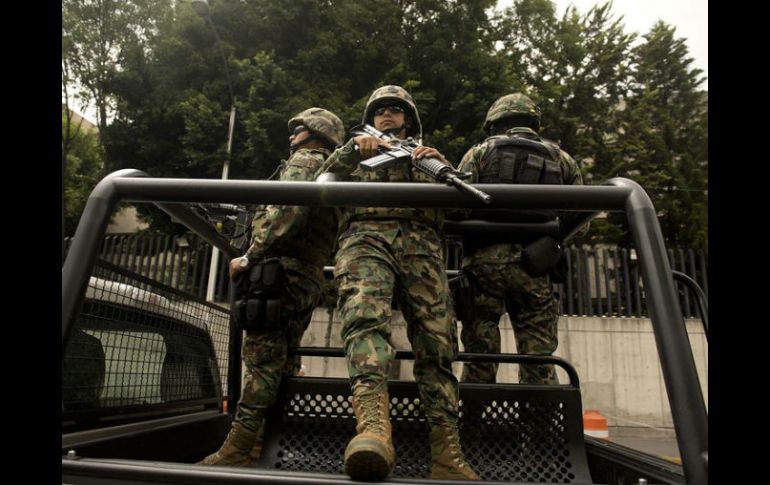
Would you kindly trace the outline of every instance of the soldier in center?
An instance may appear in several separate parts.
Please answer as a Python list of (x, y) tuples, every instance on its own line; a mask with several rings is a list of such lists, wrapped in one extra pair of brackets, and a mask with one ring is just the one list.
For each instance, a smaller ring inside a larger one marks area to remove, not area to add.
[[(450, 368), (457, 355), (457, 334), (442, 256), (443, 236), (441, 229), (444, 211), (437, 209), (360, 207), (346, 210), (341, 217), (334, 278), (339, 286), (338, 310), (342, 323), (342, 333), (351, 385), (358, 433), (347, 446), (344, 457), (345, 472), (355, 479), (382, 479), (390, 473), (395, 463), (395, 451), (392, 443), (387, 378), (395, 352), (390, 340), (392, 298), (396, 298), (407, 324), (407, 334), (415, 354), (414, 374), (430, 427), (430, 446), (432, 458), (431, 478), (452, 479), (480, 479), (464, 459), (460, 446), (458, 424), (458, 383)], [(363, 171), (358, 163), (389, 147), (384, 141), (372, 136), (355, 136), (330, 156), (319, 172), (332, 172), (341, 180), (372, 182), (402, 182), (429, 183), (434, 182), (407, 163), (385, 170)], [(362, 121), (401, 139), (411, 136), (420, 141), (422, 130), (418, 112), (410, 94), (403, 87), (388, 85), (374, 91), (367, 102)], [(431, 157), (449, 164), (435, 148), (419, 146), (413, 151), (413, 158)]]

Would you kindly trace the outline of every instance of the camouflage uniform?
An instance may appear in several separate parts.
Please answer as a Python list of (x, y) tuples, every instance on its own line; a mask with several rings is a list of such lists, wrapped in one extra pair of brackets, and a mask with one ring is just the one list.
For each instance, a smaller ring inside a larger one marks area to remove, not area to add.
[[(336, 258), (335, 275), (339, 289), (338, 307), (351, 384), (385, 386), (390, 364), (395, 356), (390, 340), (391, 303), (394, 294), (408, 324), (407, 332), (415, 354), (414, 374), (431, 421), (437, 423), (446, 417), (457, 418), (458, 394), (457, 383), (450, 366), (456, 357), (457, 345), (456, 331), (442, 255), (444, 238), (439, 226), (443, 223), (443, 211), (436, 209), (408, 208), (352, 208), (341, 216), (339, 247)], [(366, 172), (357, 168), (361, 159), (351, 140), (329, 157), (323, 170), (340, 174), (342, 179), (352, 181), (433, 183), (432, 179), (416, 170), (408, 163), (384, 171)]]
[[(252, 225), (252, 244), (247, 253), (250, 260), (259, 261), (264, 257), (278, 256), (287, 278), (282, 310), (287, 322), (279, 328), (246, 332), (242, 352), (247, 371), (236, 418), (247, 429), (258, 430), (265, 411), (275, 401), (282, 374), (295, 375), (299, 368), (299, 359), (287, 359), (287, 348), (298, 346), (319, 298), (323, 274), (323, 266), (330, 258), (336, 236), (337, 222), (332, 209), (322, 209), (297, 206), (279, 206), (271, 205), (257, 209)], [(326, 149), (299, 149), (286, 162), (280, 176), (280, 181), (312, 181), (315, 173), (329, 153)]]
[[(336, 257), (335, 277), (339, 290), (338, 306), (357, 422), (357, 435), (349, 444), (345, 453), (345, 471), (355, 479), (382, 479), (391, 471), (395, 460), (388, 415), (387, 378), (395, 353), (391, 340), (391, 303), (395, 297), (407, 323), (407, 334), (415, 354), (414, 375), (431, 430), (431, 449), (434, 461), (431, 473), (434, 478), (472, 478), (459, 451), (458, 422), (458, 383), (451, 366), (457, 355), (457, 332), (443, 259), (443, 210), (428, 208), (391, 208), (357, 207), (345, 210), (341, 217), (339, 247)], [(361, 156), (351, 139), (328, 158), (321, 172), (332, 172), (341, 180), (368, 182), (398, 182), (431, 183), (435, 182), (406, 162), (388, 169), (367, 172), (360, 169)], [(375, 107), (395, 102), (405, 106), (412, 125), (404, 126), (408, 135), (419, 139), (422, 131), (418, 115), (411, 96), (399, 86), (386, 86), (374, 91), (364, 112), (363, 123), (371, 123)], [(376, 462), (370, 454), (370, 446), (378, 447)]]
[[(208, 456), (200, 463), (210, 465), (248, 466), (260, 458), (265, 412), (276, 400), (281, 377), (298, 373), (300, 358), (288, 359), (289, 348), (298, 346), (320, 296), (324, 265), (332, 255), (337, 233), (337, 218), (334, 209), (291, 206), (266, 205), (258, 207), (253, 220), (251, 245), (246, 254), (251, 263), (257, 263), (265, 258), (278, 257), (286, 277), (285, 287), (281, 296), (281, 324), (275, 327), (247, 331), (242, 348), (242, 356), (247, 369), (241, 397), (231, 431), (220, 450)], [(324, 140), (329, 146), (338, 146), (345, 136), (342, 122), (332, 113), (319, 108), (311, 108), (300, 113), (288, 122), (290, 132), (298, 125), (304, 125), (311, 134), (301, 143), (291, 146), (292, 153), (288, 161), (282, 161), (280, 181), (314, 181), (315, 174), (331, 151), (324, 148), (299, 148), (311, 138)]]
[[(463, 257), (463, 272), (469, 275), (474, 291), (475, 318), (473, 322), (464, 322), (461, 337), (466, 352), (499, 353), (501, 348), (499, 322), (505, 306), (513, 327), (518, 352), (522, 354), (552, 355), (557, 346), (558, 301), (555, 297), (549, 276), (531, 277), (521, 267), (521, 244), (500, 243), (478, 248)], [(469, 183), (477, 183), (486, 163), (485, 159), (490, 149), (490, 144), (488, 140), (469, 149), (457, 169), (472, 173)], [(558, 380), (553, 365), (520, 365), (520, 383), (557, 384)], [(498, 364), (494, 363), (465, 363), (462, 381), (489, 383), (495, 382)], [(558, 151), (564, 184), (582, 184), (582, 178), (576, 162), (563, 150)], [(491, 108), (485, 126), (492, 120), (496, 120), (512, 110), (512, 106), (505, 106), (505, 101), (519, 102), (518, 95), (509, 95), (498, 100)], [(515, 127), (504, 132), (535, 140), (542, 140), (534, 130), (528, 127)], [(513, 108), (521, 108), (518, 103)], [(539, 122), (539, 109), (536, 113)]]

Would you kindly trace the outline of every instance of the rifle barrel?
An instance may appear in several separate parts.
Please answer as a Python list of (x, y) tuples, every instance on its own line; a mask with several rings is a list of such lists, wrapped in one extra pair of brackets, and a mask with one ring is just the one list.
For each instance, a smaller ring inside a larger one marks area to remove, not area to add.
[(460, 179), (456, 175), (448, 174), (447, 179), (448, 182), (459, 190), (480, 200), (486, 204), (490, 204), (492, 199), (490, 195), (468, 184)]

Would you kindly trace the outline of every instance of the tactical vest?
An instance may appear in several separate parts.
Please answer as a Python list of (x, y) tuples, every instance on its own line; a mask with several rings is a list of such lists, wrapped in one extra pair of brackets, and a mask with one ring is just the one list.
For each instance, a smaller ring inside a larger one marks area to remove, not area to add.
[[(538, 184), (561, 185), (565, 183), (565, 176), (560, 158), (559, 144), (539, 138), (530, 138), (513, 134), (491, 136), (484, 142), (490, 147), (481, 162), (478, 182), (484, 184)], [(470, 218), (496, 222), (546, 222), (557, 218), (553, 211), (527, 211), (487, 210), (481, 209), (472, 211)], [(486, 236), (483, 241), (477, 238), (463, 237), (464, 244), (467, 255), (482, 247), (501, 242), (528, 242), (507, 240), (503, 241), (491, 240)]]
[[(290, 237), (280, 238), (267, 250), (265, 257), (273, 256), (290, 257), (307, 264), (306, 275), (319, 279), (319, 285), (322, 277), (322, 267), (331, 261), (336, 240), (338, 223), (336, 210), (331, 208), (310, 207), (308, 215), (303, 225), (296, 227)], [(310, 173), (314, 173), (329, 153), (324, 150), (312, 150), (313, 157), (306, 156), (303, 162), (308, 169)], [(259, 216), (258, 212), (255, 216), (254, 228)], [(293, 163), (298, 165), (299, 161), (294, 159)]]
[[(443, 222), (443, 210), (434, 208), (373, 207), (355, 207), (345, 211), (341, 225), (343, 229), (347, 228), (350, 222), (358, 220), (378, 220), (401, 219), (419, 221), (435, 226), (440, 226)], [(367, 171), (357, 168), (351, 174), (353, 180), (365, 182), (402, 182), (425, 183), (436, 183), (429, 176), (415, 169), (408, 161), (404, 161), (391, 168), (372, 171)]]
[(528, 184), (543, 184), (560, 185), (564, 183), (564, 176), (561, 168), (558, 145), (548, 140), (536, 140), (514, 135), (499, 135), (491, 137), (486, 140), (490, 148), (482, 163), (483, 167), (480, 173), (479, 183)]

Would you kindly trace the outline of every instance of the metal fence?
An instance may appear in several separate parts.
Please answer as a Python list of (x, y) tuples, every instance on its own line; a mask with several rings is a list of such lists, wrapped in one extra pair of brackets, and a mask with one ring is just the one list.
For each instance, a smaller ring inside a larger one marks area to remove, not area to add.
[[(560, 307), (562, 315), (648, 317), (645, 293), (634, 249), (611, 247), (570, 246), (566, 251), (568, 270), (566, 281), (554, 287), (560, 296)], [(100, 249), (100, 258), (126, 269), (202, 298), (206, 295), (211, 254), (211, 246), (194, 234), (175, 237), (164, 235), (106, 235)], [(667, 250), (671, 267), (693, 278), (708, 296), (708, 258), (705, 252), (679, 248)], [(215, 290), (215, 301), (226, 301), (229, 283), (225, 258), (221, 258)], [(678, 285), (681, 305), (686, 318), (699, 316), (695, 299), (688, 293), (683, 285)], [(447, 262), (448, 269), (459, 269), (461, 258), (461, 248), (458, 243), (450, 240)], [(69, 248), (72, 238), (67, 238), (65, 248)]]
[(62, 415), (64, 420), (75, 420), (109, 416), (136, 411), (137, 406), (146, 412), (149, 405), (161, 410), (167, 408), (172, 403), (218, 407), (220, 399), (232, 396), (229, 386), (230, 320), (228, 312), (218, 306), (193, 299), (187, 294), (104, 261), (97, 261), (86, 289), (84, 300), (64, 351), (62, 370)]
[[(121, 234), (105, 236), (99, 252), (99, 258), (125, 269), (201, 298), (205, 298), (212, 250), (211, 245), (193, 233), (181, 236)], [(227, 261), (221, 257), (215, 292), (215, 301), (226, 301), (228, 288)], [(73, 238), (66, 238), (65, 243), (65, 252), (69, 250)]]
[[(568, 274), (565, 282), (556, 286), (560, 295), (561, 313), (565, 315), (648, 317), (644, 287), (634, 249), (598, 247), (569, 247), (567, 251)], [(708, 296), (707, 255), (703, 252), (697, 252), (691, 249), (668, 249), (668, 256), (671, 267), (693, 278), (703, 289)], [(698, 317), (697, 303), (684, 286), (677, 284), (681, 306), (685, 317)]]

